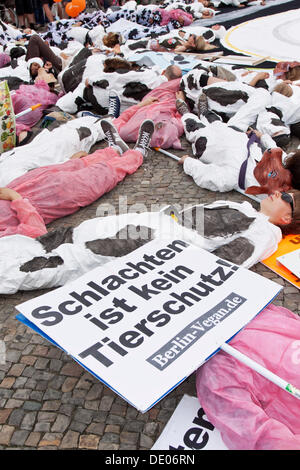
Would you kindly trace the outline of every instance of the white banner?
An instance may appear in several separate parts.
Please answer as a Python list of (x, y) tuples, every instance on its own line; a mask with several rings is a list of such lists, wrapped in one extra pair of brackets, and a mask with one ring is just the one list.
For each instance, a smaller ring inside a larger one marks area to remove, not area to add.
[(238, 267), (205, 251), (180, 240), (153, 240), (128, 255), (94, 270), (67, 285), (17, 306), (18, 310), (44, 334), (48, 336), (92, 373), (140, 411), (145, 412), (187, 377), (264, 308), (281, 290), (281, 286), (250, 271)]
[(223, 441), (219, 432), (211, 423), (206, 416), (204, 411), (199, 402), (198, 398), (184, 395), (181, 400), (163, 431), (151, 450), (228, 450)]

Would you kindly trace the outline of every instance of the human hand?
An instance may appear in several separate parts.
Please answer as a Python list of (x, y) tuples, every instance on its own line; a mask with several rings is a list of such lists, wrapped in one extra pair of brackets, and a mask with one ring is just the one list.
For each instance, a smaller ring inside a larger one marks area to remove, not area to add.
[(263, 134), (263, 133), (257, 130), (258, 129), (252, 129), (251, 126), (247, 132), (247, 134), (251, 134), (249, 133), (254, 132), (255, 135), (259, 138), (261, 138)]
[(137, 105), (140, 107), (142, 107), (150, 105), (154, 103), (154, 102), (158, 102), (158, 99), (154, 97), (150, 97), (142, 101)]
[(178, 159), (178, 164), (183, 164), (187, 157), (188, 159), (189, 155), (185, 155), (181, 157), (179, 161)]
[(22, 198), (22, 196), (14, 190), (9, 188), (3, 187), (5, 188), (0, 188), (0, 199), (3, 200), (13, 201)]
[(184, 91), (180, 91), (176, 92), (176, 99), (179, 99), (185, 101), (185, 96), (183, 92)]
[(70, 157), (70, 159), (78, 159), (84, 157), (88, 155), (88, 153), (84, 151), (80, 151), (78, 152), (77, 152)]
[(265, 72), (259, 72), (256, 76), (257, 79), (259, 80), (263, 80), (269, 78), (270, 74), (269, 76), (269, 73)]

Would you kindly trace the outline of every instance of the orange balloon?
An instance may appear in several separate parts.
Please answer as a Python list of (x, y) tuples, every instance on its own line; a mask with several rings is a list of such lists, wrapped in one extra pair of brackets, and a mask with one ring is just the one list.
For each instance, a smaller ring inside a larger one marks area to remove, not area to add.
[(58, 3), (62, 1), (63, 0), (54, 0), (55, 3)]
[(79, 6), (75, 5), (71, 2), (68, 2), (65, 8), (66, 13), (72, 18), (77, 17), (80, 12), (80, 10)]
[(82, 12), (86, 7), (86, 0), (72, 0), (72, 4), (78, 6), (80, 8), (80, 12)]
[(73, 5), (76, 5), (83, 9), (87, 8), (86, 7), (86, 0), (72, 0)]

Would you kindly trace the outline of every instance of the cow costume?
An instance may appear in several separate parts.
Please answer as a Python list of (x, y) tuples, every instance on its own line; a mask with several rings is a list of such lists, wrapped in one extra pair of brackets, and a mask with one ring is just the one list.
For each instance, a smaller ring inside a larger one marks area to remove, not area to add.
[(32, 142), (24, 146), (18, 147), (4, 153), (0, 157), (0, 187), (5, 186), (15, 179), (32, 169), (46, 165), (61, 163), (66, 161), (75, 153), (81, 151), (89, 151), (93, 144), (100, 140), (104, 139), (104, 135), (97, 118), (88, 116), (80, 118), (74, 119), (51, 131), (44, 129), (41, 133), (36, 136)]
[[(263, 149), (274, 149), (273, 153), (277, 155), (274, 164), (275, 178), (271, 187), (283, 191), (290, 187), (290, 174), (282, 180), (279, 174), (283, 167), (279, 163), (282, 157), (282, 152), (268, 133), (264, 133), (259, 141), (254, 133), (248, 136), (246, 132), (250, 124), (254, 123), (260, 111), (265, 111), (266, 106), (270, 103), (270, 94), (265, 90), (258, 88), (249, 100), (226, 124), (214, 113), (208, 112), (198, 118), (194, 114), (187, 112), (182, 115), (187, 140), (192, 143), (192, 150), (197, 159), (189, 157), (184, 160), (183, 167), (185, 173), (191, 176), (197, 185), (210, 190), (223, 192), (235, 189), (245, 189), (253, 186), (257, 187), (261, 184), (255, 177), (255, 170), (257, 163), (263, 159)], [(275, 126), (276, 129), (286, 128), (280, 120), (280, 126)], [(267, 153), (263, 162), (268, 163)], [(283, 187), (276, 187), (278, 180)], [(263, 124), (267, 127), (267, 121), (262, 119)], [(263, 185), (267, 187), (265, 179)], [(271, 169), (270, 179), (273, 173)]]
[(253, 208), (249, 202), (237, 203), (230, 201), (218, 201), (204, 207), (204, 221), (198, 212), (203, 206), (196, 206), (178, 214), (178, 223), (169, 215), (173, 213), (173, 208), (160, 212), (135, 214), (131, 213), (87, 220), (76, 227), (61, 228), (36, 239), (20, 235), (14, 235), (0, 239), (0, 294), (12, 294), (20, 290), (29, 290), (56, 287), (76, 279), (83, 274), (116, 258), (127, 254), (151, 240), (157, 238), (178, 238), (214, 253), (215, 255), (245, 267), (249, 267), (270, 255), (276, 250), (281, 237), (281, 230), (269, 222), (267, 217)]
[[(127, 70), (121, 69), (111, 73), (107, 73), (103, 71), (103, 63), (107, 57), (96, 54), (80, 61), (60, 75), (59, 79), (66, 87), (77, 83), (81, 77), (81, 81), (76, 88), (60, 98), (57, 104), (63, 111), (73, 113), (93, 107), (93, 110), (99, 115), (105, 115), (108, 111), (108, 106), (109, 90), (114, 89), (118, 94), (120, 98), (122, 111), (140, 101), (149, 92), (161, 84), (164, 80), (159, 67), (154, 67), (150, 68), (144, 67), (137, 70)], [(87, 79), (89, 86), (86, 86)], [(74, 77), (74, 81), (72, 83), (72, 77)]]

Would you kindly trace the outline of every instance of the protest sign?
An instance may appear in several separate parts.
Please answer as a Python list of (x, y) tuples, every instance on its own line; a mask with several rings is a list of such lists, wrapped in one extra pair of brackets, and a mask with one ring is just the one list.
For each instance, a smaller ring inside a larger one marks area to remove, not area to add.
[(279, 244), (276, 252), (268, 258), (262, 261), (263, 264), (268, 267), (277, 274), (286, 280), (299, 289), (300, 289), (300, 279), (282, 264), (277, 261), (277, 257), (278, 258), (289, 253), (291, 253), (299, 249), (300, 245), (300, 235), (288, 235), (283, 238)]
[(1, 81), (0, 84), (0, 153), (4, 152), (13, 148), (16, 144), (16, 134), (15, 117), (11, 99), (10, 92), (8, 86), (7, 81)]
[(152, 450), (228, 450), (224, 443), (218, 430), (211, 424), (206, 416), (204, 411), (199, 402), (198, 398), (184, 395), (164, 429), (162, 433), (152, 448)]
[(155, 239), (129, 254), (94, 270), (67, 285), (17, 306), (17, 308), (33, 326), (62, 348), (84, 367), (139, 410), (145, 412), (187, 377), (264, 308), (281, 290), (281, 286), (250, 271), (240, 268), (182, 240)]
[(278, 262), (284, 266), (293, 274), (297, 277), (300, 282), (300, 247), (299, 249), (283, 255), (277, 258), (277, 262)]

